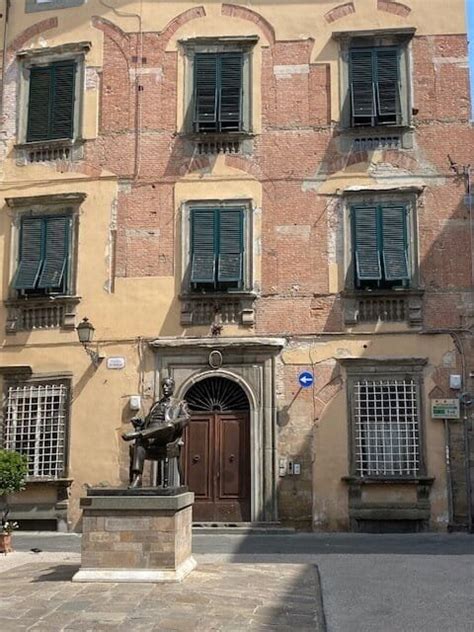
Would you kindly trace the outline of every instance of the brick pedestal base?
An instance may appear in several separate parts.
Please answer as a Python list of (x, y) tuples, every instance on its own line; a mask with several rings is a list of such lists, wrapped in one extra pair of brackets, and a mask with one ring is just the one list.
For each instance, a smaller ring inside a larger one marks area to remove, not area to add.
[(81, 499), (81, 506), (83, 510), (83, 528), (81, 567), (72, 580), (78, 582), (179, 582), (195, 568), (196, 564), (192, 556), (192, 506), (195, 494), (187, 492), (172, 496), (140, 495), (135, 489), (133, 495), (127, 495), (127, 490), (121, 495), (117, 495), (117, 491), (104, 489), (97, 495), (98, 490), (90, 490), (91, 495)]

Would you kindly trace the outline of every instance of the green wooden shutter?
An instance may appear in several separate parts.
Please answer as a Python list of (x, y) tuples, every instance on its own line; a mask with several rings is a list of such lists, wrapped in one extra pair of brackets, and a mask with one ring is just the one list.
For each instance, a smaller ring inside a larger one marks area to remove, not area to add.
[(51, 139), (64, 139), (73, 137), (74, 127), (75, 76), (76, 72), (76, 64), (73, 62), (61, 62), (53, 65), (53, 98), (51, 110)]
[(358, 280), (381, 280), (382, 274), (380, 256), (380, 242), (378, 234), (377, 207), (359, 206), (353, 206), (352, 211), (353, 245), (355, 256), (356, 272)]
[(217, 251), (216, 226), (216, 213), (215, 209), (195, 209), (191, 211), (191, 251), (192, 255), (191, 268), (191, 283), (215, 283)]
[(382, 215), (383, 259), (385, 279), (390, 281), (397, 280), (405, 280), (409, 279), (408, 253), (407, 234), (407, 212), (405, 207), (401, 206), (394, 206), (392, 207), (383, 207), (381, 211)]
[(350, 51), (350, 75), (351, 95), (352, 125), (365, 124), (373, 124), (375, 115), (375, 104), (373, 50), (356, 50)]
[(393, 117), (395, 122), (400, 109), (399, 88), (399, 63), (398, 50), (391, 48), (380, 48), (375, 50), (376, 74), (376, 84), (377, 106), (378, 114), (382, 117)]
[(45, 224), (46, 229), (45, 236), (45, 250), (44, 261), (37, 287), (41, 289), (60, 289), (63, 287), (67, 269), (69, 250), (69, 241), (70, 221), (70, 217), (51, 217), (46, 219)]
[(219, 120), (222, 131), (240, 131), (242, 127), (242, 85), (243, 63), (243, 57), (242, 53), (222, 53), (219, 57)]
[(76, 62), (67, 61), (59, 62), (47, 67), (31, 67), (30, 74), (27, 131), (27, 142), (72, 138), (74, 131), (74, 111)]
[(13, 286), (17, 291), (35, 289), (43, 262), (43, 243), (44, 223), (42, 218), (23, 218), (21, 222), (20, 236), (19, 263), (18, 268), (13, 282)]
[(26, 141), (29, 142), (39, 141), (49, 139), (50, 129), (50, 112), (52, 96), (53, 74), (52, 67), (34, 67), (30, 70), (27, 127)]
[(215, 125), (217, 121), (218, 93), (217, 79), (218, 75), (218, 58), (217, 54), (212, 53), (197, 53), (194, 57), (194, 126), (196, 131), (201, 131), (211, 124)]
[(222, 209), (219, 213), (219, 245), (218, 268), (218, 282), (235, 282), (241, 285), (243, 270), (243, 210), (240, 208), (230, 209)]

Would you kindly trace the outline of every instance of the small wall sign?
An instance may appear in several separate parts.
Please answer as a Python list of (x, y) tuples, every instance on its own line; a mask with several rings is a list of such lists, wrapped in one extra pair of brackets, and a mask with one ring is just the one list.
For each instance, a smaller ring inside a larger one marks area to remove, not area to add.
[(460, 419), (460, 408), (459, 399), (432, 399), (431, 402), (431, 415), (433, 419)]
[(110, 369), (119, 370), (124, 368), (125, 366), (125, 358), (123, 357), (110, 357), (108, 358), (107, 359), (107, 368)]

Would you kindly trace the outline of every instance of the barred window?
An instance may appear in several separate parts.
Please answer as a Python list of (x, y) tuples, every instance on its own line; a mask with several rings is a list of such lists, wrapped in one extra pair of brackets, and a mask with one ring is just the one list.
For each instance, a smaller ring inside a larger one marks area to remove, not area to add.
[(60, 478), (64, 475), (65, 455), (65, 442), (68, 386), (56, 383), (43, 385), (26, 384), (18, 386), (11, 386), (8, 390), (4, 432), (4, 445), (6, 449), (12, 450), (25, 454), (28, 458), (28, 477), (51, 478)]
[(356, 473), (360, 476), (416, 476), (420, 469), (420, 436), (418, 416), (418, 390), (416, 380), (409, 378), (402, 379), (392, 378), (388, 379), (359, 379), (353, 382), (353, 415)]

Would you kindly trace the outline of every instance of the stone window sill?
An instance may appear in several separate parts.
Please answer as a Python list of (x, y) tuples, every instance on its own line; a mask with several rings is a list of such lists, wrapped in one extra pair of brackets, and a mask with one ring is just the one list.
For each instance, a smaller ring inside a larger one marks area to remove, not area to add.
[(26, 477), (26, 484), (28, 485), (45, 484), (58, 487), (69, 487), (73, 483), (74, 479), (70, 478), (53, 478), (31, 477)]
[(16, 162), (19, 166), (24, 166), (37, 163), (66, 161), (69, 162), (80, 160), (83, 158), (84, 141), (81, 139), (63, 139), (59, 140), (47, 140), (15, 144)]
[(6, 327), (6, 333), (13, 334), (22, 331), (28, 331), (40, 329), (57, 329), (72, 330), (75, 328), (76, 308), (81, 299), (79, 296), (46, 296), (44, 297), (24, 297), (14, 298), (4, 301), (8, 311)]
[(398, 485), (402, 484), (415, 485), (427, 485), (431, 486), (435, 480), (434, 477), (417, 476), (415, 477), (367, 477), (345, 476), (340, 479), (345, 483), (352, 485)]

